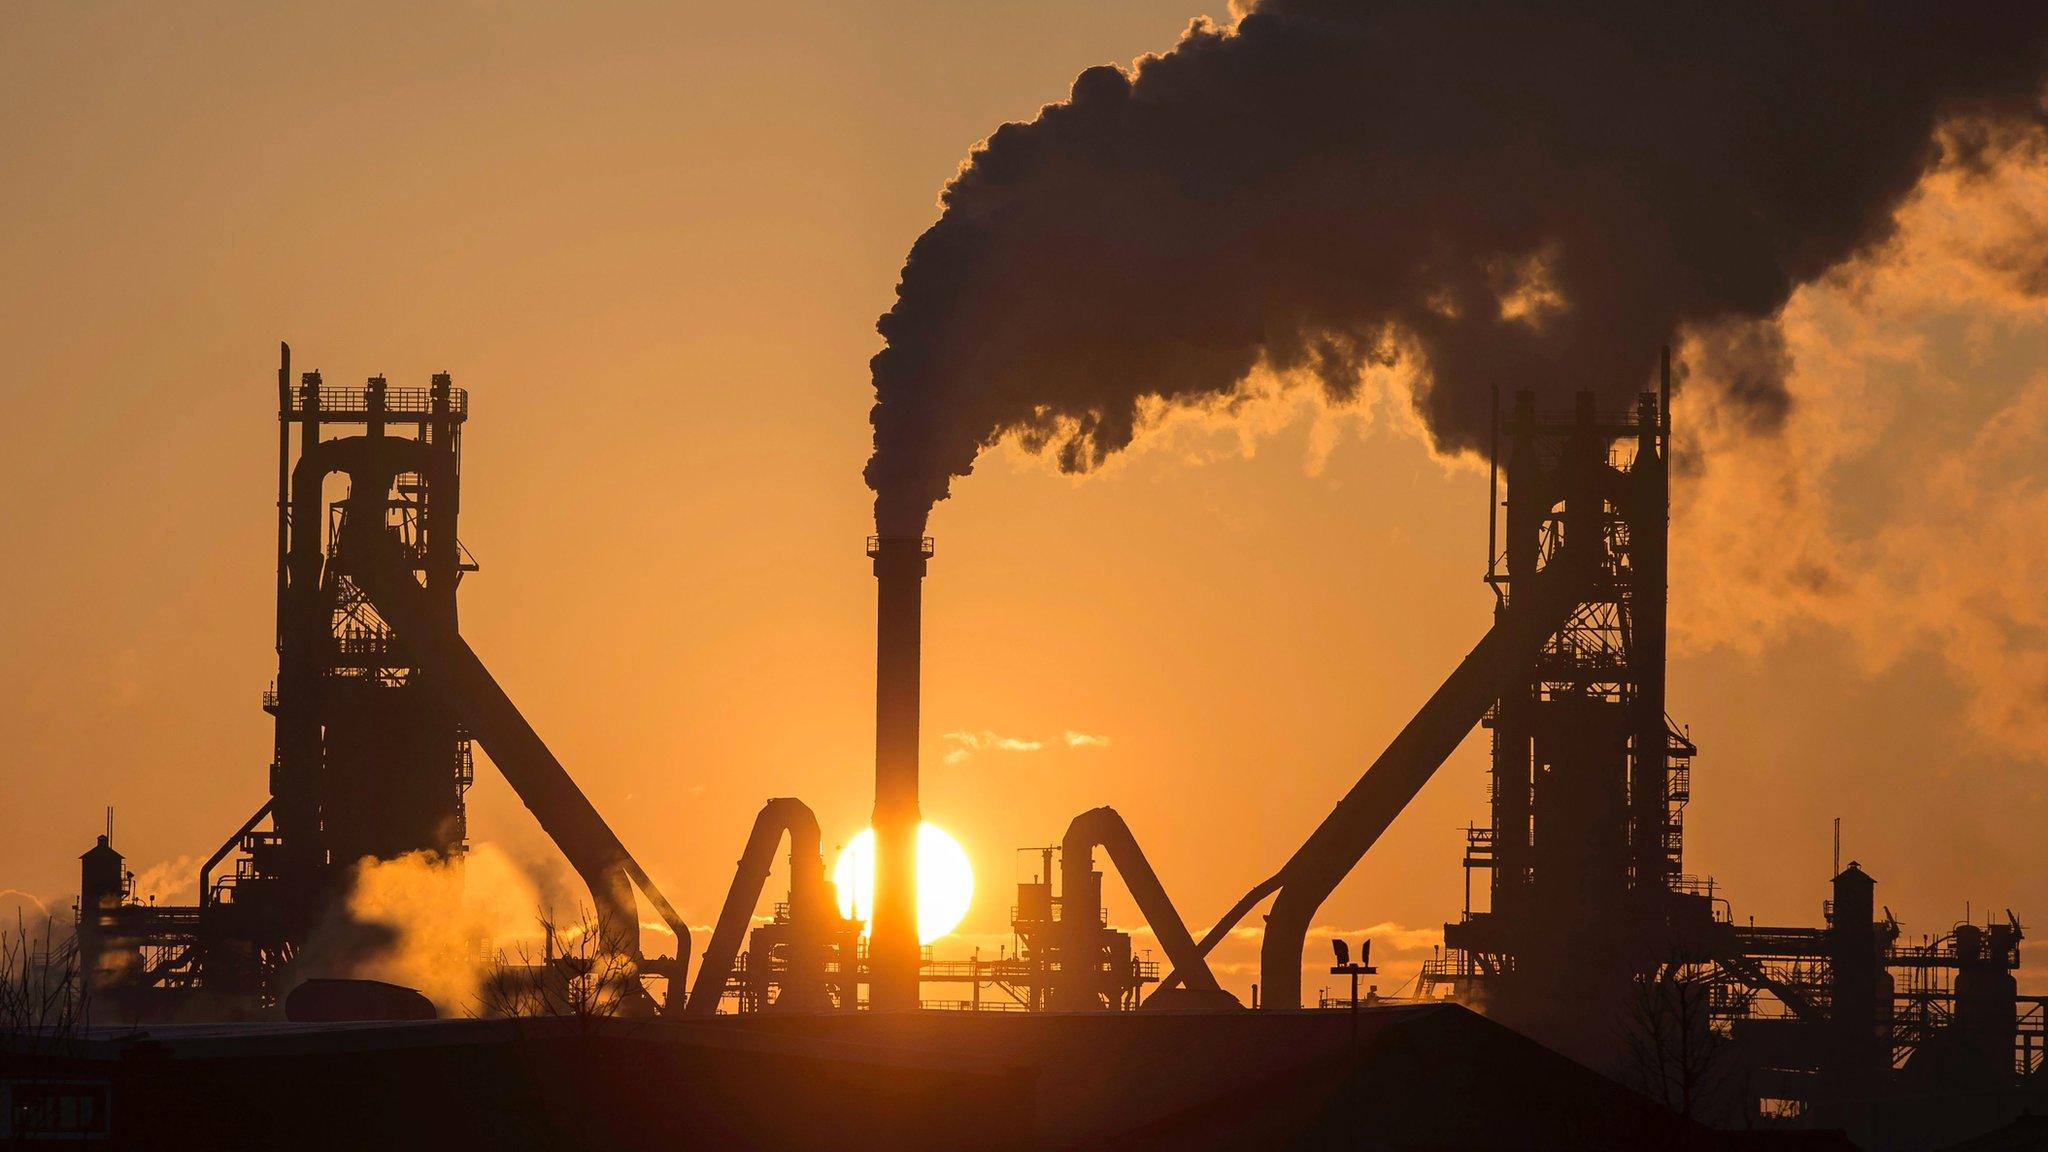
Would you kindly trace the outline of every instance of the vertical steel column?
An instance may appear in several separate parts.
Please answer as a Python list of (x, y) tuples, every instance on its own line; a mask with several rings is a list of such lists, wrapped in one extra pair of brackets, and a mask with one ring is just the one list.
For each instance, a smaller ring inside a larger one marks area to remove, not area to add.
[(290, 517), (289, 502), (290, 460), (290, 430), (293, 402), (290, 374), (291, 351), (288, 343), (280, 342), (280, 365), (278, 371), (279, 437), (277, 491), (277, 545), (276, 614), (274, 644), (281, 648), (286, 616), (289, 581), (288, 568)]
[(438, 611), (444, 613), (451, 626), (456, 623), (456, 584), (459, 574), (458, 514), (459, 510), (459, 424), (453, 411), (452, 377), (444, 371), (431, 377), (430, 401), (433, 418), (429, 426), (430, 451), (421, 516), (421, 527), (426, 559), (426, 586)]
[[(274, 826), (282, 841), (285, 862), (297, 874), (291, 883), (309, 883), (308, 873), (325, 861), (319, 838), (320, 696), (323, 648), (329, 625), (321, 589), (325, 527), (325, 501), (318, 483), (292, 486), (287, 584), (287, 610), (281, 618), (275, 760), (272, 785)], [(299, 384), (300, 460), (314, 453), (321, 441), (321, 374), (317, 371), (304, 373)]]
[[(1495, 708), (1492, 814), (1494, 836), (1490, 907), (1497, 914), (1513, 914), (1519, 907), (1527, 888), (1531, 842), (1533, 684), (1528, 674), (1507, 680)], [(1509, 604), (1527, 592), (1537, 570), (1543, 520), (1549, 509), (1551, 496), (1535, 446), (1535, 412), (1533, 392), (1518, 391), (1508, 426), (1511, 448), (1506, 463), (1504, 562)]]
[(1656, 399), (1646, 393), (1639, 401), (1637, 450), (1630, 478), (1631, 498), (1628, 509), (1629, 555), (1628, 618), (1633, 639), (1627, 657), (1634, 690), (1630, 796), (1633, 879), (1638, 889), (1663, 889), (1673, 871), (1665, 846), (1670, 744), (1666, 719), (1666, 653), (1668, 586), (1668, 466), (1666, 446)]

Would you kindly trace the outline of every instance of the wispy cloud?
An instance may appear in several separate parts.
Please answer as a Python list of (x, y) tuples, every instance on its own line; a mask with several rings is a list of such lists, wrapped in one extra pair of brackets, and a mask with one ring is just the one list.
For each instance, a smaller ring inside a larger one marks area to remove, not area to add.
[(959, 730), (946, 733), (942, 738), (947, 747), (941, 756), (946, 764), (956, 765), (982, 753), (1031, 753), (1046, 749), (1049, 744), (1062, 744), (1068, 749), (1105, 748), (1111, 744), (1108, 736), (1066, 728), (1056, 741), (1007, 736), (986, 728), (979, 731)]
[(47, 917), (49, 914), (48, 905), (41, 899), (31, 893), (19, 889), (9, 888), (0, 888), (0, 903), (17, 903), (23, 906), (33, 906), (40, 915)]
[(1002, 736), (992, 731), (984, 731), (980, 733), (959, 732), (949, 733), (946, 738), (974, 751), (993, 750), (1016, 752), (1040, 751), (1044, 744), (1040, 741)]
[(1308, 933), (1309, 940), (1342, 939), (1353, 940), (1370, 939), (1380, 954), (1409, 955), (1426, 954), (1443, 943), (1443, 927), (1410, 927), (1388, 921), (1361, 928), (1348, 928), (1326, 925), (1313, 926)]
[[(1309, 929), (1303, 956), (1303, 986), (1309, 1003), (1315, 1003), (1316, 990), (1327, 983), (1330, 939), (1346, 939), (1355, 949), (1361, 940), (1370, 940), (1372, 963), (1378, 967), (1377, 987), (1396, 996), (1411, 988), (1421, 966), (1443, 942), (1442, 926), (1411, 926), (1389, 920), (1364, 926), (1318, 924)], [(1261, 978), (1260, 948), (1264, 934), (1261, 923), (1234, 927), (1208, 957), (1208, 966), (1218, 978), (1249, 1002), (1249, 985)], [(1207, 929), (1194, 929), (1193, 934), (1200, 939)]]
[(961, 763), (979, 752), (1003, 752), (1016, 753), (1035, 752), (1044, 748), (1044, 742), (1005, 736), (990, 730), (977, 732), (961, 730), (947, 733), (941, 738), (951, 746), (943, 755), (944, 762), (950, 765)]
[[(1443, 943), (1442, 927), (1410, 927), (1391, 921), (1383, 921), (1364, 927), (1344, 927), (1332, 925), (1315, 925), (1308, 930), (1306, 938), (1310, 940), (1347, 939), (1370, 939), (1386, 951), (1398, 953), (1424, 953)], [(1263, 940), (1263, 925), (1242, 924), (1230, 929), (1225, 939), (1250, 942)], [(1204, 930), (1195, 932), (1198, 938), (1204, 934)]]

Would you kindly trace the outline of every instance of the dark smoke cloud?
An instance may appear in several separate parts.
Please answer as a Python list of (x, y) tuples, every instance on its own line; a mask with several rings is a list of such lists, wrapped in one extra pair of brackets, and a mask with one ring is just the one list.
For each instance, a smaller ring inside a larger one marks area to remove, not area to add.
[[(1567, 5), (1267, 0), (1229, 29), (1198, 19), (1170, 54), (1082, 73), (1069, 100), (997, 131), (943, 193), (943, 216), (911, 248), (873, 367), (875, 453), (867, 469), (882, 532), (913, 533), (981, 449), (1011, 434), (1072, 470), (1087, 470), (1129, 443), (1148, 397), (1176, 404), (1225, 398), (1256, 368), (1310, 375), (1340, 401), (1356, 390), (1363, 368), (1404, 358), (1418, 369), (1417, 406), (1440, 447), (1455, 450), (1481, 442), (1492, 389), (1595, 390), (1618, 402), (1646, 385), (1660, 346), (1691, 328), (1718, 325), (1720, 355), (1758, 354), (1735, 375), (1749, 419), (1768, 428), (1785, 413), (1782, 343), (1767, 334), (1735, 339), (1743, 324), (1770, 323), (1795, 288), (1887, 236), (1894, 209), (1931, 165), (2040, 115), (2048, 4), (1580, 3)], [(1973, 133), (1935, 130), (1961, 122), (1991, 127)]]

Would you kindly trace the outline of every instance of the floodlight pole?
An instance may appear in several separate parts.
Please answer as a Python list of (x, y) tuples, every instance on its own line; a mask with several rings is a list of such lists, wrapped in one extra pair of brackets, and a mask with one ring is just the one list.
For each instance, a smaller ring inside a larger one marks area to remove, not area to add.
[(1350, 1041), (1352, 1048), (1356, 1049), (1357, 1035), (1358, 988), (1361, 975), (1376, 974), (1376, 968), (1368, 963), (1371, 940), (1361, 941), (1357, 963), (1349, 963), (1341, 941), (1334, 941), (1341, 962), (1330, 968), (1332, 974), (1350, 976), (1349, 1014), (1350, 1022)]

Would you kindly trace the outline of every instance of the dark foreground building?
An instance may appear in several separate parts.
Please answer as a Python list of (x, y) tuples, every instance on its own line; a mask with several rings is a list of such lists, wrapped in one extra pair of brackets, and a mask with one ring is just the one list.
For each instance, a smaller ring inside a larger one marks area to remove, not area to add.
[(14, 1134), (32, 1145), (95, 1141), (120, 1148), (346, 1148), (863, 1149), (1716, 1148), (1722, 1140), (1586, 1069), (1460, 1007), (1443, 1006), (1254, 1015), (1072, 1014), (757, 1015), (704, 1021), (555, 1019), (361, 1024), (180, 1026), (92, 1037), (53, 1053), (15, 1037), (0, 1048), (0, 1087), (14, 1099), (10, 1122), (30, 1126), (39, 1100), (45, 1129)]

